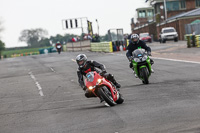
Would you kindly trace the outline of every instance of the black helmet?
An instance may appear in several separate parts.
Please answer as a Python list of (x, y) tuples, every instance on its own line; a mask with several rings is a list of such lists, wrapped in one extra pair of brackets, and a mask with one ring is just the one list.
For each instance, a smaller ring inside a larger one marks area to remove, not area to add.
[(139, 42), (139, 36), (136, 34), (132, 34), (131, 37), (131, 39), (133, 42), (135, 44)]
[(84, 54), (80, 54), (76, 57), (76, 61), (78, 65), (80, 68), (84, 67), (87, 61), (87, 56)]

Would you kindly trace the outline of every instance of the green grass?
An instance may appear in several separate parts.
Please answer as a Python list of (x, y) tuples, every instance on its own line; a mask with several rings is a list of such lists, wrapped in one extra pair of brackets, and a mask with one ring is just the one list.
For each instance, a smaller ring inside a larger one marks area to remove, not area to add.
[(28, 53), (26, 54), (33, 53), (31, 54), (36, 53), (40, 52), (39, 51), (39, 49), (44, 48), (50, 48), (48, 47), (42, 47), (38, 48), (33, 48), (19, 49), (16, 48), (15, 50), (6, 50), (2, 52), (2, 55), (5, 56), (6, 54), (7, 58), (12, 57), (12, 55), (15, 55), (13, 54), (17, 55), (22, 54), (24, 54)]

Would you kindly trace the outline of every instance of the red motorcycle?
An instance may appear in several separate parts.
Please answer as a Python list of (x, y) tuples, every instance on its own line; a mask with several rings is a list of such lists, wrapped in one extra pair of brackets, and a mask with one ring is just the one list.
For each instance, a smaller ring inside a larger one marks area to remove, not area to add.
[(91, 91), (98, 97), (105, 100), (106, 104), (107, 103), (111, 106), (113, 106), (117, 104), (120, 104), (124, 102), (124, 100), (122, 96), (118, 90), (116, 88), (113, 83), (109, 81), (103, 77), (98, 73), (96, 71), (92, 71), (92, 72), (87, 73), (85, 81), (86, 87)]

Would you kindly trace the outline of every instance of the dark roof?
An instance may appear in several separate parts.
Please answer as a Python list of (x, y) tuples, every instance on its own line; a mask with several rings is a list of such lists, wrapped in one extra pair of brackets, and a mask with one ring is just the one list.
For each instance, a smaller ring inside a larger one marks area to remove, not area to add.
[(187, 12), (181, 13), (177, 15), (171, 17), (166, 20), (168, 21), (173, 20), (179, 18), (187, 17), (194, 16), (200, 16), (200, 8), (198, 8)]

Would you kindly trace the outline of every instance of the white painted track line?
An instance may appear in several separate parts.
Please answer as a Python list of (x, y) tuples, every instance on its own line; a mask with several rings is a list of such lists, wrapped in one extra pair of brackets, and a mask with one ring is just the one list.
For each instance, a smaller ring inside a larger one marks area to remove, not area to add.
[(56, 71), (51, 67), (50, 68), (52, 72), (54, 72)]
[(34, 81), (36, 85), (36, 86), (38, 89), (40, 96), (44, 96), (41, 85), (39, 83), (31, 71), (29, 73), (30, 76)]
[(200, 62), (191, 61), (181, 60), (173, 59), (165, 58), (155, 57), (151, 57), (152, 59), (156, 59), (165, 60), (178, 62), (191, 63), (196, 64), (200, 64)]
[[(200, 64), (200, 62), (191, 61), (183, 60), (174, 59), (166, 58), (155, 57), (151, 57), (149, 58), (156, 59), (165, 60), (169, 61), (182, 62), (187, 63)], [(120, 54), (110, 53), (108, 54), (121, 56), (127, 56), (124, 54)]]

